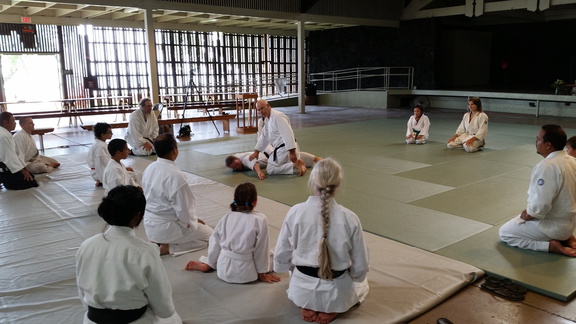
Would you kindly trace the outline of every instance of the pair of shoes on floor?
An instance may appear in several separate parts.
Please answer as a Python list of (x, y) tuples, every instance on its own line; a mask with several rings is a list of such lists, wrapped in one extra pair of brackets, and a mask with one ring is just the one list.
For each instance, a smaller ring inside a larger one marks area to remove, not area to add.
[(453, 324), (453, 322), (446, 318), (438, 318), (437, 320), (437, 324)]
[(481, 288), (503, 298), (515, 301), (520, 301), (524, 300), (527, 289), (511, 280), (506, 278), (500, 279), (492, 277), (486, 277), (485, 281), (481, 284)]

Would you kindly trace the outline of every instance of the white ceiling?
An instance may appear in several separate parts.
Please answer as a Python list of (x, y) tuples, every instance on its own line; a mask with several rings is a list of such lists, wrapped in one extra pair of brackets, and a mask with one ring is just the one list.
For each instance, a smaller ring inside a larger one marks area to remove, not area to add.
[(39, 1), (0, 0), (0, 21), (8, 23), (21, 23), (23, 17), (29, 17), (32, 24), (78, 25), (85, 24), (104, 26), (144, 28), (145, 8), (151, 8), (155, 28), (204, 31), (217, 31), (254, 34), (296, 35), (298, 21), (304, 21), (306, 32), (362, 25), (375, 26), (398, 27), (402, 20), (433, 18), (470, 18), (468, 22), (480, 24), (491, 24), (532, 21), (545, 21), (576, 18), (576, 0), (412, 0), (407, 4), (401, 17), (396, 20), (361, 19), (355, 18), (251, 10), (151, 0), (79, 0)]

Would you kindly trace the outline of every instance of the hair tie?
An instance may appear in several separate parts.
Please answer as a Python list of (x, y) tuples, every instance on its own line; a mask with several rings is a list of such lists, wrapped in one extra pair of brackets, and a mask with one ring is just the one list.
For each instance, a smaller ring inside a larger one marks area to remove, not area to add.
[(235, 200), (234, 199), (232, 203), (235, 205), (237, 204)]
[(247, 202), (245, 202), (245, 205), (248, 206), (250, 204)]

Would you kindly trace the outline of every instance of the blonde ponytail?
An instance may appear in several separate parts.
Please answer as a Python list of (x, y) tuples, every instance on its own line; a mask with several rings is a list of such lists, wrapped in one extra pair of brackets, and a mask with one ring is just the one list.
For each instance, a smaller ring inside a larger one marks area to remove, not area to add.
[(331, 268), (331, 260), (327, 240), (330, 220), (330, 216), (329, 203), (331, 198), (334, 191), (331, 185), (326, 188), (321, 190), (322, 208), (321, 213), (323, 224), (323, 235), (320, 241), (320, 252), (318, 256), (319, 265), (319, 269), (318, 274), (319, 278), (327, 280), (332, 280), (333, 276)]

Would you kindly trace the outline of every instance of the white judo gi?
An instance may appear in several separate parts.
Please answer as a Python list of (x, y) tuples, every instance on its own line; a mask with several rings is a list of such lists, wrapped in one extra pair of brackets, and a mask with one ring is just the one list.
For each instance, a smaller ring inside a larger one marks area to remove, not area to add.
[[(407, 128), (406, 137), (412, 134), (413, 137), (405, 141), (409, 144), (425, 144), (425, 143), (429, 136), (429, 132), (430, 122), (428, 117), (422, 114), (420, 118), (417, 122), (413, 114), (407, 123)], [(416, 139), (417, 135), (422, 136), (422, 139)]]
[(17, 146), (18, 146), (19, 152), (22, 156), (22, 159), (27, 163), (27, 167), (31, 172), (36, 174), (50, 172), (53, 170), (52, 164), (58, 163), (58, 161), (52, 158), (46, 156), (40, 155), (38, 150), (36, 146), (36, 142), (29, 133), (23, 130), (21, 130), (14, 134), (14, 139)]
[(549, 241), (553, 239), (562, 241), (568, 239), (573, 233), (576, 228), (576, 160), (564, 151), (554, 151), (534, 167), (528, 192), (528, 200), (526, 212), (537, 219), (526, 221), (517, 216), (503, 225), (500, 229), (500, 236), (502, 240), (512, 246), (516, 246), (521, 248), (547, 252), (549, 248)]
[(266, 216), (262, 213), (257, 211), (247, 212), (236, 212), (232, 211), (222, 218), (219, 222), (210, 238), (208, 252), (208, 256), (201, 256), (200, 261), (217, 270), (217, 274), (220, 279), (230, 283), (245, 283), (254, 281), (258, 279), (258, 273), (266, 273), (271, 270), (270, 257), (268, 227), (268, 222)]
[(134, 155), (150, 155), (154, 153), (154, 149), (150, 150), (145, 150), (143, 146), (149, 139), (152, 141), (158, 136), (159, 130), (158, 121), (155, 113), (146, 114), (147, 120), (145, 117), (141, 109), (137, 109), (130, 114), (127, 132), (125, 139), (130, 146)]
[(0, 127), (0, 162), (3, 162), (5, 164), (12, 174), (18, 172), (26, 167), (26, 164), (23, 159), (21, 155), (14, 139), (12, 135), (8, 130), (3, 127)]
[(126, 168), (121, 162), (119, 163), (112, 159), (111, 159), (107, 165), (104, 171), (103, 175), (102, 184), (105, 191), (105, 195), (107, 195), (109, 191), (118, 186), (123, 185), (130, 185), (138, 187), (139, 183), (135, 179), (133, 173), (129, 172)]
[[(479, 148), (485, 145), (485, 140), (488, 129), (488, 116), (484, 112), (480, 112), (474, 115), (471, 121), (470, 118), (470, 112), (467, 112), (464, 116), (456, 132), (457, 138), (447, 144), (448, 149), (457, 148), (464, 148), (468, 152), (474, 152), (479, 150)], [(466, 145), (465, 142), (473, 136), (477, 138), (471, 146)]]
[(144, 223), (147, 236), (152, 242), (170, 244), (170, 252), (186, 251), (191, 249), (202, 248), (206, 246), (213, 231), (209, 226), (199, 223), (194, 211), (195, 207), (194, 196), (185, 175), (172, 160), (158, 158), (156, 162), (149, 165), (145, 170), (142, 177), (142, 186), (147, 202)]
[(245, 169), (254, 170), (254, 166), (257, 162), (258, 163), (261, 169), (265, 169), (267, 165), (268, 159), (268, 157), (262, 152), (259, 153), (258, 159), (253, 159), (251, 162), (249, 159), (250, 155), (254, 152), (242, 152), (244, 153), (239, 153), (233, 154), (233, 156), (239, 159)]
[[(295, 268), (291, 275), (288, 292), (288, 297), (299, 307), (327, 313), (336, 312), (345, 312), (351, 307), (365, 299), (369, 289), (367, 279), (367, 273), (369, 269), (369, 252), (364, 240), (362, 226), (356, 214), (331, 199), (330, 203), (330, 221), (328, 235), (328, 243), (331, 261), (333, 270), (348, 270), (341, 276), (331, 281), (317, 278), (303, 274)], [(322, 199), (318, 196), (310, 196), (306, 202), (298, 204), (292, 207), (287, 214), (281, 229), (274, 254), (274, 271), (279, 272), (288, 272), (292, 266), (300, 266), (319, 267), (318, 259), (320, 243), (323, 234), (323, 229), (321, 215), (321, 207)]]
[[(136, 237), (135, 230), (124, 226), (111, 226), (104, 235), (99, 233), (83, 242), (76, 255), (76, 274), (79, 293), (83, 305), (101, 309), (116, 309), (125, 310), (138, 309), (148, 304), (147, 311), (142, 317), (130, 324), (178, 324), (182, 323), (180, 316), (176, 313), (172, 298), (172, 289), (160, 257), (158, 246)], [(94, 323), (85, 316), (84, 324)]]
[(296, 149), (296, 154), (299, 159), (300, 154), (289, 119), (285, 114), (272, 108), (270, 112), (270, 117), (264, 120), (262, 130), (257, 143), (255, 149), (263, 153), (270, 144), (275, 150), (270, 154), (266, 168), (268, 174), (294, 174), (294, 164), (290, 161), (289, 150)]
[[(242, 163), (245, 169), (254, 170), (254, 166), (257, 162), (262, 170), (267, 168), (269, 156), (274, 150), (272, 146), (268, 146), (265, 152), (260, 152), (258, 158), (251, 161), (249, 160), (249, 156), (254, 152), (245, 152), (241, 153), (233, 154), (233, 156), (239, 159)], [(314, 160), (315, 156), (307, 152), (300, 152), (300, 157), (304, 162), (307, 168), (313, 167), (315, 164)]]
[(95, 181), (103, 182), (103, 174), (106, 167), (111, 159), (111, 157), (108, 151), (106, 142), (98, 139), (96, 139), (94, 144), (91, 147), (88, 153), (87, 158), (87, 163), (90, 168), (90, 173), (92, 177)]

